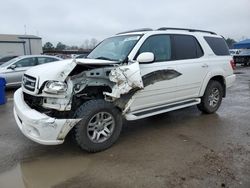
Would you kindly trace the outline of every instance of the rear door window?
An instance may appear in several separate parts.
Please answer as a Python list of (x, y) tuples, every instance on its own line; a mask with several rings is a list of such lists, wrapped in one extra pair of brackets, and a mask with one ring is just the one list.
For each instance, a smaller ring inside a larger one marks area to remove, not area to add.
[(32, 58), (26, 58), (22, 59), (15, 63), (16, 67), (28, 67), (37, 65), (37, 61), (35, 57), (30, 57)]
[(177, 60), (191, 59), (198, 58), (202, 56), (203, 56), (203, 51), (200, 45), (197, 40), (193, 36), (189, 35), (173, 35), (174, 56), (174, 59)]
[(228, 46), (227, 45), (225, 40), (224, 39), (224, 38), (208, 37), (204, 37), (204, 38), (214, 53), (219, 56), (225, 56), (230, 55)]
[(51, 62), (58, 61), (58, 59), (47, 57), (38, 57), (38, 63), (39, 65)]

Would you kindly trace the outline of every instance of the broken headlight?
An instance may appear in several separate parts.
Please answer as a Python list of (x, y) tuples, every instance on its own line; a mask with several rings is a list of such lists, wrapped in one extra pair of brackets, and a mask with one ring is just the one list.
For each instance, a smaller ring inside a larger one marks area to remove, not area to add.
[(48, 81), (45, 86), (44, 92), (48, 93), (55, 94), (63, 93), (67, 91), (67, 84), (63, 82), (57, 81)]

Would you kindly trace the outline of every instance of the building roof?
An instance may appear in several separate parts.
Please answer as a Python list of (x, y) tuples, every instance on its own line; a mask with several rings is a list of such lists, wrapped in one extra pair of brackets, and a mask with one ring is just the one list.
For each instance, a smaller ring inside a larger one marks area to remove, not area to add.
[(25, 42), (21, 39), (39, 39), (40, 41), (41, 37), (36, 36), (32, 35), (21, 35), (5, 34), (0, 34), (0, 42)]
[(42, 38), (34, 35), (19, 35), (17, 36), (21, 39), (40, 39)]

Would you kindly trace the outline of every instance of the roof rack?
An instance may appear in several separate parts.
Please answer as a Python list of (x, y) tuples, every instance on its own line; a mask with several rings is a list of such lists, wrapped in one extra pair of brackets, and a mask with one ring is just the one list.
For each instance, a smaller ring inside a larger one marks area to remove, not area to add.
[(161, 31), (166, 30), (182, 30), (192, 32), (203, 32), (212, 34), (216, 35), (216, 33), (211, 31), (201, 30), (194, 29), (180, 28), (176, 28), (166, 27), (162, 27), (158, 29), (156, 29)]
[(117, 33), (117, 35), (120, 34), (130, 33), (134, 32), (138, 32), (149, 31), (153, 31), (153, 29), (149, 28), (142, 28), (140, 29), (132, 30), (123, 32)]

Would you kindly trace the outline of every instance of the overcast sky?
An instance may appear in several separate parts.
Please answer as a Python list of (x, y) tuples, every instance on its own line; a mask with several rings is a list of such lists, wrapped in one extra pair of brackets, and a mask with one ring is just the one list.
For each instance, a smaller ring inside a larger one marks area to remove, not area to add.
[(50, 41), (54, 44), (60, 41), (68, 45), (81, 45), (85, 39), (95, 38), (101, 40), (118, 32), (132, 29), (150, 27), (155, 29), (163, 26), (172, 27), (194, 28), (214, 31), (221, 35), (239, 40), (243, 37), (250, 38), (250, 0), (184, 0), (127, 0), (61, 0), (1, 0), (0, 7), (0, 34), (25, 34), (24, 24), (25, 25), (27, 34), (40, 35), (43, 39), (43, 43)]

